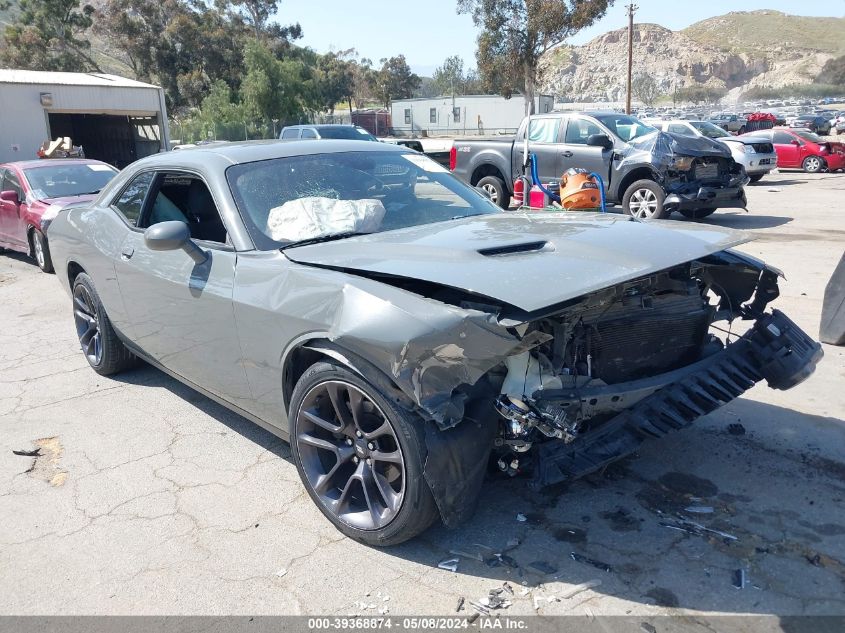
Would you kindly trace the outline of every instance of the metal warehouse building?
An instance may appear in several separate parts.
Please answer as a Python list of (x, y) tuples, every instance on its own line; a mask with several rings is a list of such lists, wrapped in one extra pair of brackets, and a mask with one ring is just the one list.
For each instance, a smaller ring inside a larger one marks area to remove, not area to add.
[[(435, 135), (509, 133), (515, 132), (524, 117), (524, 98), (518, 94), (509, 99), (496, 95), (471, 95), (395, 100), (391, 106), (392, 129), (398, 134), (422, 134)], [(544, 113), (552, 111), (554, 104), (553, 97), (548, 95), (535, 96), (535, 113)]]
[(82, 146), (86, 157), (101, 160), (120, 168), (140, 158), (169, 149), (169, 140), (165, 102), (162, 89), (156, 86), (109, 74), (48, 72), (0, 69), (0, 162), (34, 159), (43, 142), (60, 137), (70, 137), (74, 145)]

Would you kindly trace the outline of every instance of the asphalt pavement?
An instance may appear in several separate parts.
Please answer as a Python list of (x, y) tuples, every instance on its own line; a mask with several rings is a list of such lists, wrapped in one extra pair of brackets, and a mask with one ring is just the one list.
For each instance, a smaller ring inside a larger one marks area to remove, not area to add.
[[(437, 526), (412, 542), (381, 551), (344, 538), (319, 514), (300, 484), (287, 444), (149, 366), (108, 379), (90, 370), (77, 346), (69, 299), (53, 275), (42, 274), (28, 257), (0, 254), (0, 614), (455, 614), (459, 598), (476, 602), (507, 582), (514, 591), (506, 614), (845, 614), (845, 349), (825, 346), (825, 357), (812, 379), (784, 393), (760, 386), (684, 431), (644, 445), (638, 455), (570, 486), (532, 494), (521, 479), (492, 479), (485, 484), (474, 519), (457, 530)], [(782, 172), (748, 188), (749, 211), (718, 212), (704, 222), (750, 231), (758, 239), (741, 248), (785, 271), (777, 306), (807, 331), (817, 336), (824, 286), (845, 248), (845, 174)], [(458, 557), (457, 571), (439, 569), (438, 562)], [(41, 448), (39, 458), (12, 454)]]

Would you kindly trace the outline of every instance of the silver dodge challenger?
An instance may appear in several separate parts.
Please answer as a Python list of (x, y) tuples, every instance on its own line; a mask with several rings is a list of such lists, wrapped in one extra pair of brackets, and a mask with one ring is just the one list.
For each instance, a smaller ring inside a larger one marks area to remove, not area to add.
[(788, 389), (811, 375), (822, 354), (821, 347), (778, 310), (766, 307), (778, 296), (779, 271), (731, 248), (749, 239), (743, 234), (703, 224), (644, 222), (613, 214), (504, 211), (426, 157), (402, 147), (356, 141), (235, 143), (153, 156), (132, 164), (113, 179), (90, 206), (65, 210), (51, 224), (48, 235), (57, 276), (72, 298), (73, 316), (83, 353), (96, 373), (109, 376), (143, 360), (290, 442), (296, 467), (311, 498), (342, 533), (367, 544), (390, 545), (415, 537), (439, 517), (449, 527), (469, 518), (488, 471), (523, 477), (535, 489), (582, 476), (634, 452), (643, 441), (685, 427), (764, 380), (773, 389)]

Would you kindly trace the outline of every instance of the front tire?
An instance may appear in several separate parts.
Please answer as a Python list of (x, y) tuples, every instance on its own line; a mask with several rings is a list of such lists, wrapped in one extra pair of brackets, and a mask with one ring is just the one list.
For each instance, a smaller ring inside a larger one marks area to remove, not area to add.
[(825, 165), (823, 159), (817, 156), (809, 156), (804, 159), (802, 166), (803, 170), (808, 173), (817, 173), (821, 172)]
[(73, 280), (72, 291), (75, 324), (81, 347), (89, 364), (96, 373), (105, 376), (113, 374), (130, 367), (136, 362), (136, 358), (121, 342), (113, 328), (91, 280), (87, 273), (81, 273)]
[(645, 179), (634, 182), (630, 185), (623, 196), (622, 205), (624, 211), (635, 218), (642, 219), (663, 219), (672, 214), (664, 209), (664, 202), (666, 195), (662, 187), (654, 181)]
[(511, 196), (507, 189), (503, 180), (495, 176), (486, 176), (478, 181), (476, 187), (484, 191), (489, 195), (491, 200), (501, 208), (508, 209), (511, 201)]
[(749, 179), (750, 183), (754, 183), (758, 182), (763, 178), (764, 174), (757, 174), (749, 176)]
[(53, 273), (54, 269), (52, 261), (46, 236), (40, 230), (32, 228), (32, 245), (33, 255), (39, 268), (46, 273)]
[(423, 474), (425, 453), (424, 420), (398, 407), (375, 386), (342, 366), (331, 362), (318, 362), (309, 368), (298, 381), (292, 395), (289, 416), (291, 449), (297, 469), (309, 495), (321, 511), (338, 530), (351, 538), (368, 545), (381, 546), (394, 545), (415, 537), (429, 527), (438, 515), (434, 499)]

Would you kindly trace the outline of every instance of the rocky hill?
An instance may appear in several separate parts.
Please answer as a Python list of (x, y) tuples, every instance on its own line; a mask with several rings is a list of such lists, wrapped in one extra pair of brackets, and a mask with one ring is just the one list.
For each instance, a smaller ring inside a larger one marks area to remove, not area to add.
[[(664, 94), (671, 94), (674, 89), (697, 84), (711, 84), (729, 89), (735, 95), (752, 86), (777, 86), (811, 82), (828, 59), (845, 53), (845, 18), (818, 18), (787, 15), (778, 11), (764, 10), (751, 12), (735, 12), (701, 21), (681, 31), (675, 32), (655, 24), (635, 24), (633, 36), (634, 58), (634, 74), (647, 73), (657, 79)], [(548, 53), (541, 62), (541, 89), (562, 99), (579, 101), (624, 100), (627, 51), (627, 27), (606, 33), (581, 46), (562, 46)]]

